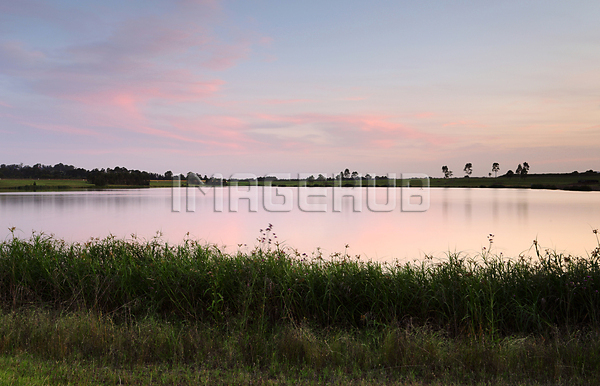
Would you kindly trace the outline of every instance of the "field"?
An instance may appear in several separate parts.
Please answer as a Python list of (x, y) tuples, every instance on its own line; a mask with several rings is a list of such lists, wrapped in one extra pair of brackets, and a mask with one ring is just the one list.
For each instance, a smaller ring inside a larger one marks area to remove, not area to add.
[[(42, 191), (68, 191), (99, 190), (99, 188), (85, 180), (67, 179), (0, 179), (0, 192), (7, 191), (23, 191), (27, 192)], [(109, 185), (101, 189), (120, 189), (147, 188), (147, 186), (115, 185)], [(173, 185), (172, 181), (164, 181), (156, 180), (150, 182), (150, 187), (170, 187)]]
[(492, 188), (523, 188), (546, 189), (581, 190), (600, 190), (600, 174), (596, 173), (584, 173), (574, 174), (532, 174), (524, 177), (516, 176), (508, 177), (504, 176), (496, 178), (483, 178), (479, 177), (463, 178), (431, 178), (430, 183), (432, 187), (451, 187)]
[(341, 253), (330, 256), (304, 255), (269, 242), (270, 229), (265, 229), (260, 243), (251, 253), (226, 254), (218, 248), (188, 240), (181, 245), (169, 245), (160, 241), (94, 239), (82, 244), (70, 244), (39, 234), (28, 240), (12, 239), (0, 243), (0, 380), (24, 379), (23, 383), (145, 383), (270, 384), (464, 384), (589, 384), (600, 378), (600, 248), (583, 258), (537, 250), (533, 258), (501, 259), (488, 251), (478, 256), (451, 255), (446, 259), (403, 264), (366, 262)]
[[(468, 178), (430, 178), (430, 187), (493, 188), (522, 188), (545, 189), (556, 189), (586, 191), (600, 190), (600, 174), (593, 172), (586, 173), (554, 174), (531, 174), (524, 177), (516, 176), (509, 177), (503, 176), (495, 178), (472, 177)], [(52, 191), (75, 190), (93, 190), (98, 188), (84, 180), (75, 180), (63, 179), (57, 180), (47, 179), (43, 180), (13, 179), (0, 179), (0, 191)], [(269, 182), (274, 186), (287, 187), (299, 187), (299, 180), (278, 180)], [(174, 183), (170, 180), (151, 180), (149, 188), (170, 188)], [(305, 186), (334, 186), (334, 180), (320, 181), (308, 181)], [(109, 185), (102, 189), (138, 188), (147, 188), (147, 186)], [(388, 181), (381, 179), (376, 181), (376, 186), (388, 186)], [(344, 180), (342, 186), (354, 186), (354, 180)], [(239, 186), (247, 186), (249, 181), (238, 181)], [(370, 186), (371, 182), (364, 180), (362, 186)], [(395, 186), (402, 186), (403, 182), (397, 179)], [(187, 186), (186, 181), (181, 181), (181, 187)], [(259, 185), (264, 184), (260, 180)]]
[(0, 179), (0, 191), (49, 191), (72, 190), (78, 190), (95, 189), (94, 185), (84, 180), (64, 179), (46, 179), (42, 180), (24, 179)]

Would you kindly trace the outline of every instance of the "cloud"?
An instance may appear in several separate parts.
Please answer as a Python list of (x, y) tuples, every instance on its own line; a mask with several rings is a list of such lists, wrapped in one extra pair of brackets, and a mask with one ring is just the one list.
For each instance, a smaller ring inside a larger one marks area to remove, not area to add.
[(95, 131), (67, 125), (45, 124), (33, 123), (35, 122), (20, 121), (19, 123), (33, 128), (65, 134), (69, 134), (82, 135), (96, 137), (105, 137), (105, 136)]
[(292, 104), (298, 104), (314, 102), (316, 100), (306, 99), (271, 99), (263, 101), (264, 104), (269, 105), (273, 105)]
[(395, 146), (404, 146), (408, 144), (439, 145), (447, 140), (442, 136), (428, 134), (403, 124), (395, 122), (393, 117), (385, 115), (365, 114), (343, 114), (339, 115), (317, 114), (304, 114), (288, 116), (260, 114), (256, 116), (264, 121), (280, 123), (279, 130), (272, 130), (274, 136), (296, 135), (298, 131), (312, 134), (305, 139), (314, 140), (315, 145), (320, 145), (334, 147), (382, 147), (389, 148)]
[[(146, 11), (144, 7), (136, 14), (130, 13), (109, 24), (102, 24), (92, 15), (88, 15), (87, 20), (97, 24), (98, 30), (109, 28), (100, 38), (88, 39), (73, 38), (68, 44), (40, 49), (31, 49), (25, 41), (0, 39), (0, 72), (9, 76), (11, 82), (20, 84), (21, 89), (38, 95), (71, 102), (82, 107), (95, 106), (105, 108), (104, 113), (121, 119), (121, 127), (139, 131), (139, 125), (152, 126), (147, 116), (153, 104), (170, 105), (187, 102), (205, 101), (218, 93), (224, 81), (215, 76), (214, 72), (231, 67), (249, 55), (252, 44), (258, 44), (262, 37), (252, 33), (242, 34), (221, 17), (218, 1), (206, 0), (200, 1), (182, 0), (174, 3), (163, 2), (159, 11)], [(39, 13), (36, 1), (26, 0), (19, 6), (0, 3), (0, 10), (19, 18), (43, 18), (57, 28), (61, 28), (64, 15), (59, 17), (58, 6), (47, 6), (47, 14)], [(78, 15), (80, 11), (65, 8), (63, 13), (73, 12)], [(97, 112), (90, 110), (90, 119)], [(157, 129), (156, 134), (167, 135)]]
[(488, 125), (480, 123), (480, 122), (469, 120), (462, 120), (458, 121), (450, 122), (443, 124), (443, 127), (454, 126), (472, 127), (475, 128), (484, 128), (488, 127)]

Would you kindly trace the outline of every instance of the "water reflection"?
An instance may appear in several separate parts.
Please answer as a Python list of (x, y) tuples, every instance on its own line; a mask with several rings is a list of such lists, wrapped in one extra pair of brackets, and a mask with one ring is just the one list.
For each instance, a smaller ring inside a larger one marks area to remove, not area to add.
[[(196, 239), (227, 246), (232, 253), (241, 244), (255, 245), (260, 230), (272, 223), (280, 241), (303, 252), (311, 253), (319, 246), (326, 253), (343, 252), (346, 244), (350, 245), (348, 253), (378, 260), (422, 258), (425, 253), (440, 256), (449, 251), (463, 251), (474, 255), (488, 245), (487, 234), (495, 234), (493, 249), (507, 256), (515, 256), (529, 249), (535, 238), (542, 246), (584, 255), (595, 247), (595, 239), (591, 230), (600, 226), (600, 194), (596, 192), (573, 192), (501, 189), (431, 189), (431, 205), (427, 212), (408, 213), (400, 211), (401, 195), (396, 193), (395, 209), (389, 212), (369, 212), (366, 188), (361, 188), (361, 212), (355, 212), (355, 197), (341, 197), (339, 211), (335, 213), (333, 190), (325, 189), (322, 197), (318, 191), (311, 191), (308, 203), (325, 205), (325, 212), (301, 211), (298, 206), (298, 189), (292, 189), (292, 212), (269, 212), (264, 209), (261, 188), (257, 212), (248, 212), (248, 199), (240, 200), (238, 212), (229, 212), (227, 188), (223, 192), (224, 212), (214, 212), (215, 189), (195, 196), (195, 212), (185, 212), (185, 192), (182, 196), (182, 212), (171, 212), (171, 189), (122, 190), (97, 192), (0, 194), (0, 240), (10, 236), (9, 227), (16, 227), (19, 237), (28, 237), (32, 231), (52, 233), (69, 241), (84, 241), (92, 237), (105, 237), (110, 234), (127, 239), (132, 233), (150, 240), (159, 230), (169, 242), (181, 242), (188, 231)], [(375, 189), (377, 203), (384, 205), (388, 200), (387, 189)], [(284, 202), (272, 187), (273, 202)]]

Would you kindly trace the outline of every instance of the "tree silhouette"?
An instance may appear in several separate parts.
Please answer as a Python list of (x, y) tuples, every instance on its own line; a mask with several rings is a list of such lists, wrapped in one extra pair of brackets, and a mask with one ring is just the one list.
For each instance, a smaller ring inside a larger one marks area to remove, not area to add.
[(515, 174), (520, 175), (521, 175), (523, 169), (521, 165), (522, 164), (518, 164), (518, 166), (515, 172)]
[(526, 162), (524, 162), (521, 171), (521, 176), (524, 177), (528, 174), (529, 168), (530, 168), (528, 163)]
[(448, 166), (444, 165), (443, 167), (442, 165), (442, 171), (444, 174), (444, 178), (448, 178), (452, 176), (453, 172), (448, 169)]
[(466, 173), (466, 177), (470, 176), (472, 173), (472, 163), (466, 163), (465, 167), (464, 168), (464, 172)]
[(499, 163), (495, 162), (494, 164), (493, 162), (492, 168), (492, 172), (496, 173), (495, 174), (495, 178), (497, 177), (497, 173), (500, 169), (499, 168)]

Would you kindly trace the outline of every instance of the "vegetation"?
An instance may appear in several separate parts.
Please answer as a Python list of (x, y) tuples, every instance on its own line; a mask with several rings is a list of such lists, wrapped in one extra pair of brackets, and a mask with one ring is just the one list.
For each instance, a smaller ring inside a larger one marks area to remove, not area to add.
[(182, 245), (168, 245), (157, 238), (149, 241), (108, 239), (69, 244), (38, 233), (28, 240), (12, 238), (0, 244), (0, 378), (32, 377), (31, 381), (75, 382), (78, 376), (93, 382), (147, 381), (150, 376), (172, 383), (204, 382), (247, 383), (257, 379), (267, 382), (356, 384), (410, 382), (438, 383), (492, 382), (510, 384), (514, 382), (584, 384), (600, 377), (600, 245), (587, 257), (574, 257), (541, 250), (537, 244), (533, 258), (504, 259), (485, 250), (476, 257), (454, 254), (441, 261), (429, 259), (419, 263), (382, 263), (366, 261), (340, 253), (325, 258), (318, 253), (308, 256), (280, 246), (270, 226), (261, 233), (258, 246), (249, 253), (226, 254), (215, 247), (187, 239)]
[(85, 180), (77, 179), (52, 179), (48, 180), (14, 179), (0, 179), (0, 191), (52, 191), (75, 190), (81, 190), (94, 189), (95, 185), (89, 183)]
[(496, 162), (492, 164), (492, 172), (494, 173), (494, 177), (497, 178), (497, 173), (500, 169), (500, 167), (499, 163)]
[(472, 168), (472, 163), (467, 163), (464, 168), (463, 171), (465, 172), (465, 176), (469, 178), (473, 171)]
[[(173, 187), (173, 173), (169, 170), (163, 175), (127, 169), (120, 167), (88, 171), (68, 165), (58, 164), (52, 167), (38, 164), (32, 167), (20, 165), (0, 165), (0, 191), (42, 191), (81, 190), (107, 188)], [(529, 164), (525, 162), (517, 166), (516, 173), (509, 169), (504, 175), (495, 178), (479, 177), (471, 177), (473, 166), (470, 162), (466, 164), (464, 170), (467, 178), (451, 178), (453, 173), (445, 164), (442, 168), (444, 178), (430, 178), (430, 187), (514, 188), (553, 189), (578, 190), (583, 191), (600, 190), (600, 173), (591, 170), (581, 173), (576, 171), (568, 174), (529, 174)], [(403, 186), (404, 181), (390, 179), (386, 176), (372, 176), (368, 174), (362, 176), (356, 171), (345, 170), (333, 177), (327, 177), (321, 174), (309, 177), (302, 181), (295, 179), (279, 179), (269, 175), (250, 180), (237, 180), (236, 184), (242, 186), (252, 184), (286, 187), (297, 187), (301, 185), (310, 187), (341, 186), (347, 187), (362, 186), (371, 186), (386, 187)], [(219, 179), (189, 172), (187, 176), (179, 175), (181, 187), (196, 186), (202, 183), (211, 186), (228, 186), (231, 181), (224, 179)], [(498, 163), (492, 163), (492, 171), (496, 175), (500, 168)]]
[[(41, 188), (37, 186), (37, 180), (43, 180), (50, 181), (54, 180), (63, 181), (60, 185), (48, 182), (42, 186), (53, 186), (60, 190), (89, 187), (76, 182), (86, 181), (96, 187), (135, 186), (148, 186), (151, 180), (171, 180), (172, 176), (172, 172), (168, 171), (163, 175), (136, 170), (130, 170), (118, 166), (113, 169), (94, 169), (90, 171), (70, 165), (65, 165), (60, 163), (53, 166), (47, 165), (37, 164), (32, 167), (27, 165), (20, 164), (6, 165), (4, 164), (0, 165), (0, 183), (2, 179), (17, 180), (32, 180), (36, 183), (27, 183), (18, 185), (19, 190), (37, 190)], [(12, 184), (7, 184), (1, 183), (0, 189), (7, 189)], [(29, 184), (36, 188), (28, 188)], [(74, 183), (66, 182), (68, 181), (75, 181)]]
[(448, 166), (444, 165), (443, 167), (442, 165), (442, 171), (444, 175), (444, 178), (449, 178), (453, 175), (452, 171), (449, 170)]
[(430, 187), (454, 187), (477, 188), (522, 188), (545, 189), (556, 189), (585, 191), (600, 190), (600, 173), (590, 170), (586, 172), (582, 173), (575, 172), (567, 174), (527, 174), (527, 178), (519, 178), (510, 169), (507, 173), (496, 178), (481, 177), (459, 178), (430, 178)]

